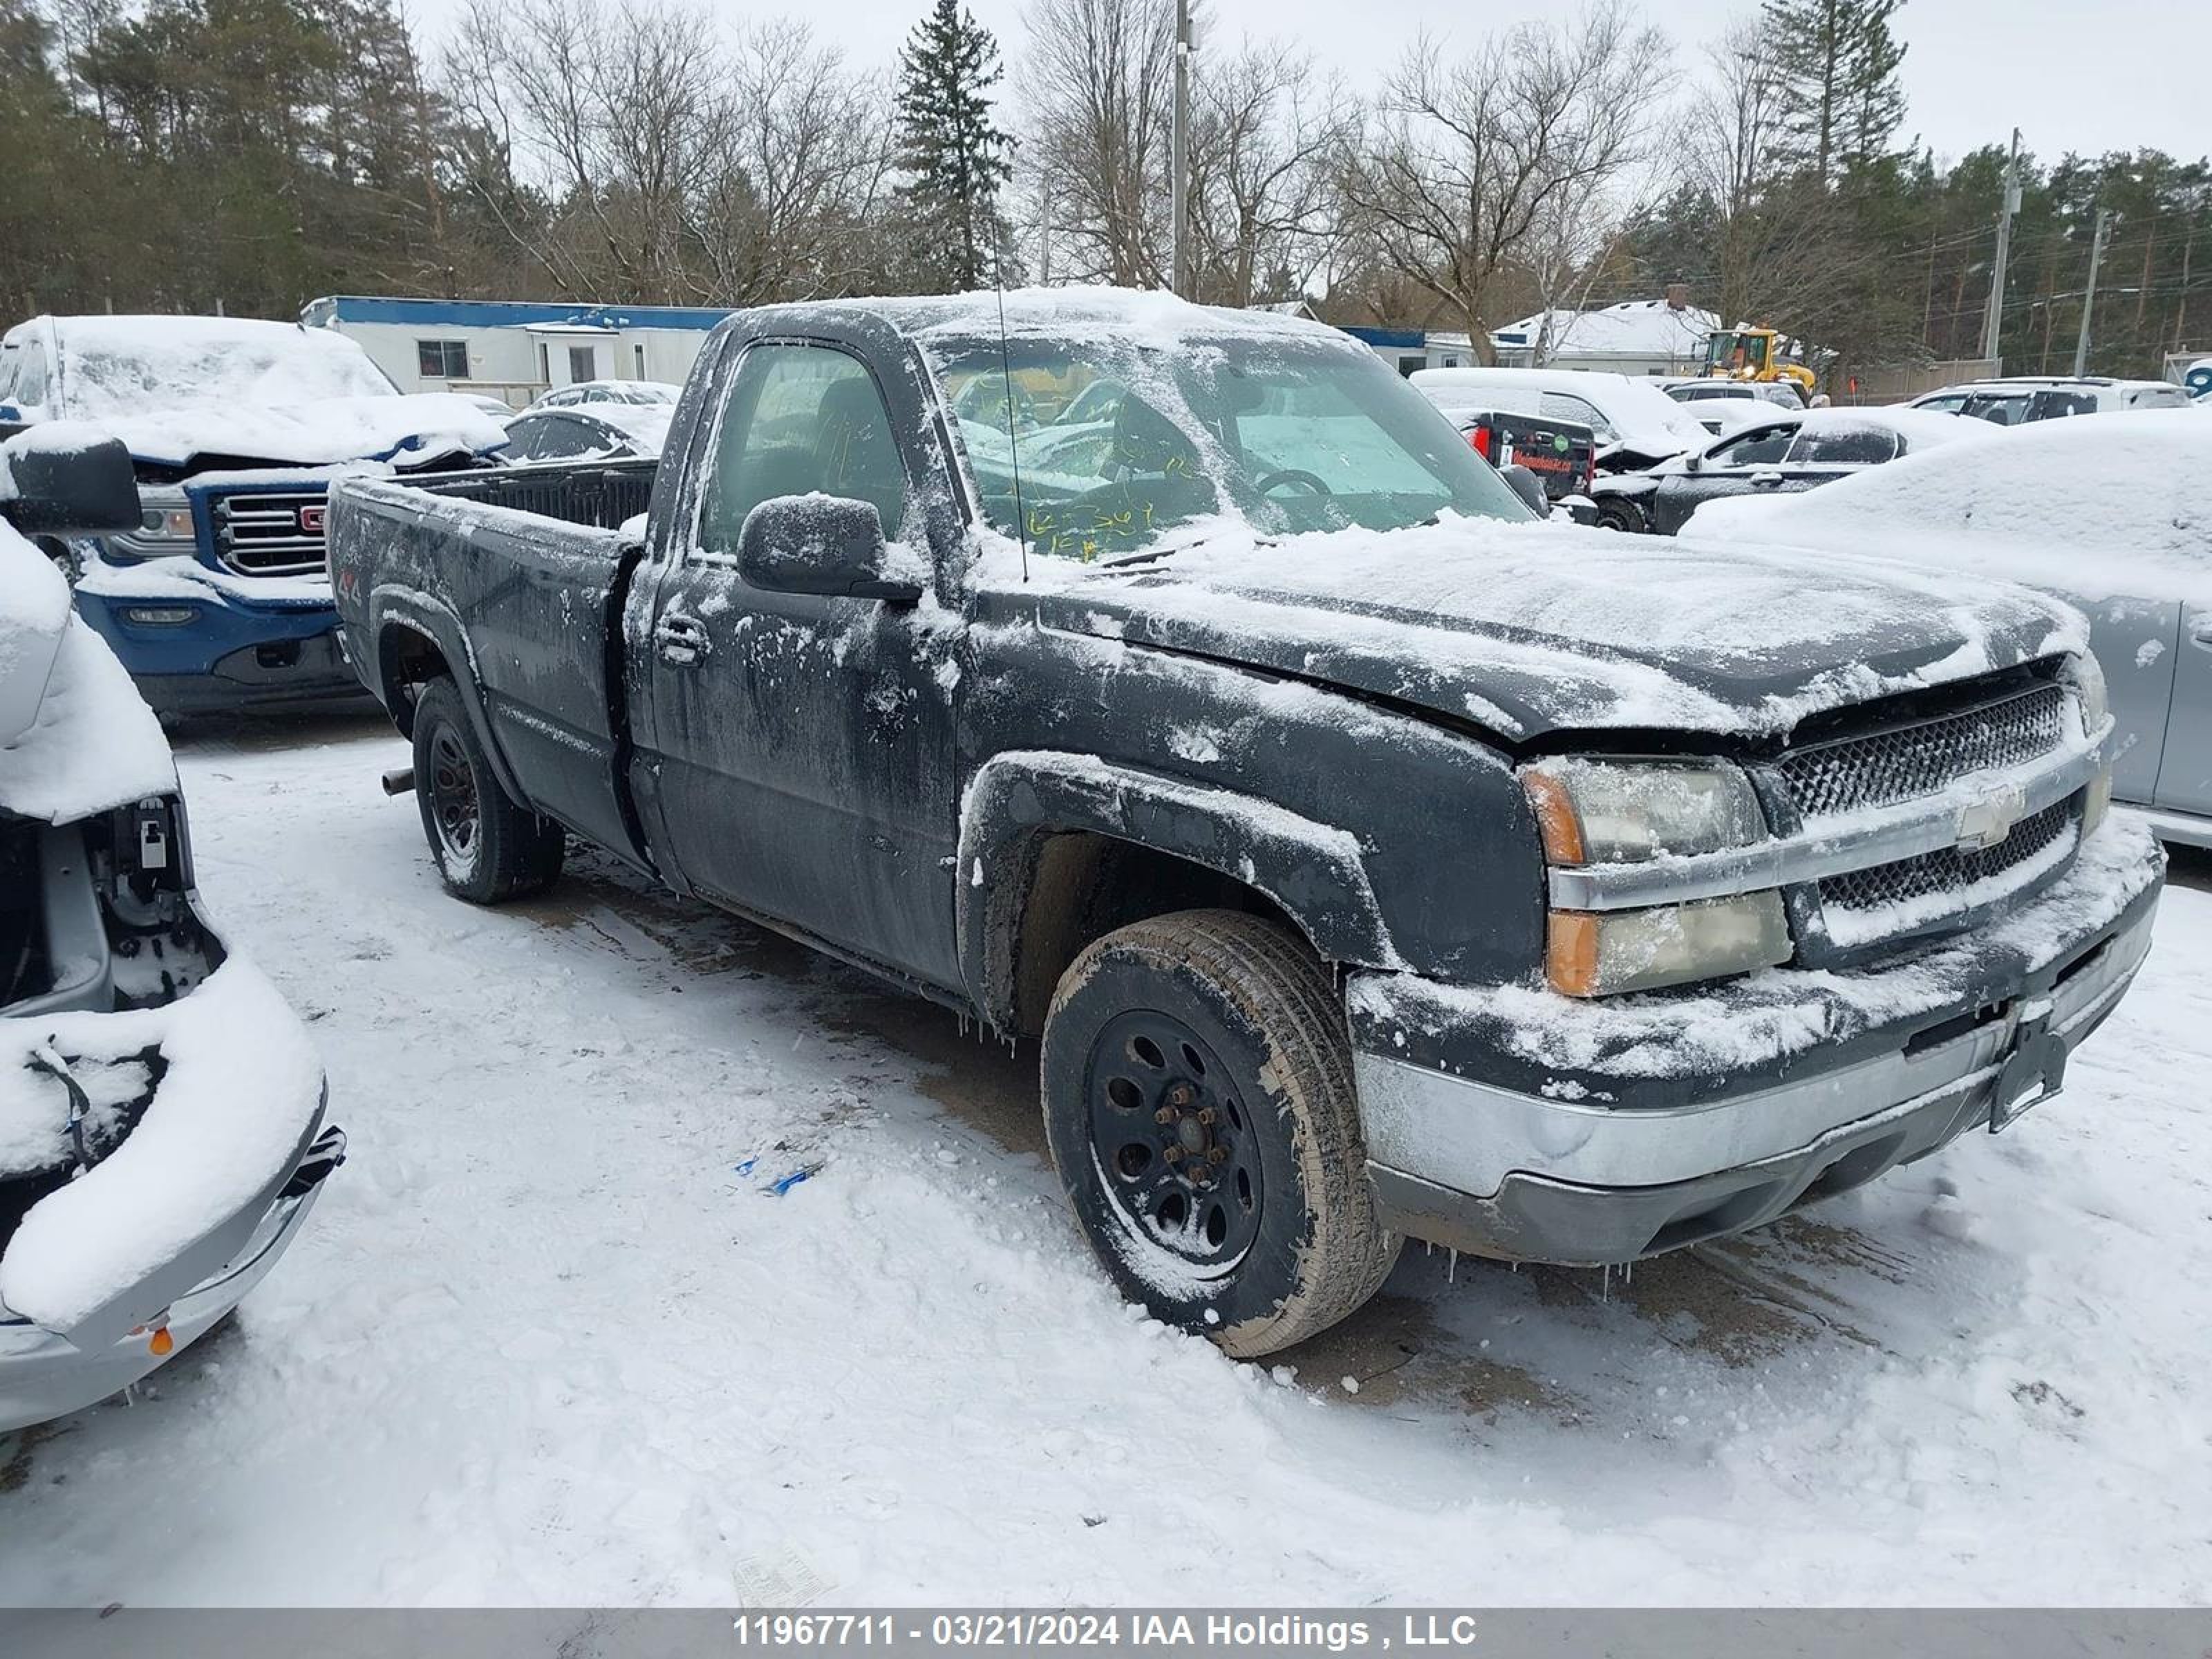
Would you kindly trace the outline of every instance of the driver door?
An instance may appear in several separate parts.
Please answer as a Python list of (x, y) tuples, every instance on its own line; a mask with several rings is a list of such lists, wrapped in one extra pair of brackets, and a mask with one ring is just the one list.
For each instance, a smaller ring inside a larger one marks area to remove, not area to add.
[(941, 984), (957, 984), (950, 863), (955, 850), (951, 625), (876, 599), (772, 592), (748, 585), (737, 568), (739, 536), (750, 509), (769, 498), (818, 492), (873, 504), (890, 541), (906, 537), (927, 558), (930, 541), (910, 482), (912, 465), (872, 364), (855, 349), (817, 340), (761, 339), (743, 345), (696, 465), (691, 521), (671, 525), (629, 609), (638, 795), (656, 825), (655, 843), (684, 884), (726, 906), (795, 929), (876, 963)]

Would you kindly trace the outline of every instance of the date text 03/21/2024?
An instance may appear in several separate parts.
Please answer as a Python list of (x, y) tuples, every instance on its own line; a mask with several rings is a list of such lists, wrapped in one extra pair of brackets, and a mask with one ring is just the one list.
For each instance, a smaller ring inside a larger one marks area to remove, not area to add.
[(1427, 1613), (1399, 1615), (1395, 1630), (1370, 1618), (1301, 1613), (1201, 1613), (1000, 1610), (912, 1614), (815, 1612), (754, 1613), (739, 1615), (732, 1625), (737, 1645), (887, 1648), (917, 1646), (937, 1650), (1115, 1647), (1281, 1652), (1466, 1649), (1479, 1640), (1473, 1614)]

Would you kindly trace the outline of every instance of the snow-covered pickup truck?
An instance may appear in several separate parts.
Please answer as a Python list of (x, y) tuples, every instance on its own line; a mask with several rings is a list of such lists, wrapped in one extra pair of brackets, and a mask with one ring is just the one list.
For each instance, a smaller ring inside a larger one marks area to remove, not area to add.
[(176, 771), (157, 721), (106, 645), (71, 609), (67, 584), (22, 535), (94, 533), (135, 522), (138, 508), (131, 457), (118, 442), (86, 447), (53, 429), (17, 438), (0, 456), (0, 1432), (69, 1413), (133, 1383), (216, 1323), (271, 1267), (304, 1222), (321, 1183), (343, 1157), (343, 1134), (323, 1123), (323, 1073), (303, 1026), (271, 985), (223, 942), (198, 905)]
[(267, 321), (216, 317), (35, 317), (0, 336), (0, 432), (52, 423), (88, 422), (125, 442), (136, 463), (143, 495), (138, 521), (99, 538), (40, 537), (40, 544), (77, 580), (77, 609), (117, 653), (147, 700), (165, 715), (359, 696), (358, 684), (338, 655), (323, 556), (327, 482), (336, 471), (453, 466), (504, 445), (504, 428), (466, 397), (399, 394), (355, 342), (331, 332)]
[[(2027, 591), (1973, 580), (1805, 573), (1784, 558), (1540, 524), (1440, 414), (1356, 343), (1319, 325), (1103, 290), (975, 297), (830, 303), (741, 313), (712, 336), (681, 401), (641, 529), (621, 526), (605, 466), (432, 481), (343, 480), (333, 492), (332, 577), (350, 657), (414, 745), (413, 783), (434, 860), (453, 891), (490, 902), (551, 882), (573, 832), (689, 893), (873, 969), (1007, 1035), (1039, 1038), (1048, 1140), (1081, 1225), (1125, 1292), (1240, 1355), (1267, 1353), (1340, 1319), (1379, 1286), (1406, 1235), (1503, 1258), (1613, 1264), (1757, 1224), (2018, 1114), (2058, 1087), (2069, 1053), (2114, 1006), (2146, 951), (2163, 866), (2145, 833), (2106, 814), (2109, 718), (2078, 614)], [(1096, 432), (1052, 442), (1069, 410)]]

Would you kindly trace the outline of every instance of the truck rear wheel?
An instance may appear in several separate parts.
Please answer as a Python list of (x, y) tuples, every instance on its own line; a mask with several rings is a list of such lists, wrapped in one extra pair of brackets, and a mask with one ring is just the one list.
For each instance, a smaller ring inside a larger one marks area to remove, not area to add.
[(490, 904), (544, 890), (559, 876), (566, 848), (563, 827), (514, 803), (502, 790), (453, 680), (441, 675), (427, 684), (416, 704), (413, 730), (415, 790), (427, 840), (444, 884), (454, 894), (474, 903)]
[(1401, 1243), (1381, 1226), (1368, 1182), (1342, 1002), (1327, 969), (1304, 944), (1273, 923), (1235, 912), (1201, 909), (1139, 921), (1099, 939), (1081, 953), (1060, 980), (1047, 1022), (1042, 1069), (1048, 1139), (1055, 1164), (1090, 1243), (1121, 1290), (1163, 1321), (1207, 1335), (1238, 1358), (1269, 1354), (1330, 1327), (1364, 1304), (1388, 1277)]

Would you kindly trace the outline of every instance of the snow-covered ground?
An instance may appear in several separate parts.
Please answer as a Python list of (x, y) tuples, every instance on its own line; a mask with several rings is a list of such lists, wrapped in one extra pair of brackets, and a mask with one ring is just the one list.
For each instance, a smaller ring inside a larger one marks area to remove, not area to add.
[(726, 1603), (817, 1593), (826, 1601), (1976, 1603), (2212, 1601), (2212, 1296), (2202, 1263), (2212, 1230), (2212, 898), (2183, 866), (2142, 983), (2075, 1064), (2067, 1094), (2002, 1138), (1979, 1137), (1764, 1236), (1649, 1263), (1629, 1281), (1409, 1255), (1376, 1304), (1271, 1372), (1141, 1321), (1109, 1291), (1062, 1211), (1030, 1099), (1034, 1059), (960, 1038), (951, 1020), (738, 923), (686, 910), (592, 858), (548, 898), (493, 914), (447, 898), (431, 872), (410, 800), (385, 800), (375, 779), (404, 752), (374, 722), (328, 720), (268, 737), (220, 731), (179, 743), (204, 890), (318, 1034), (353, 1152), (297, 1245), (235, 1321), (122, 1401), (0, 1444), (0, 1600), (13, 1603)]

